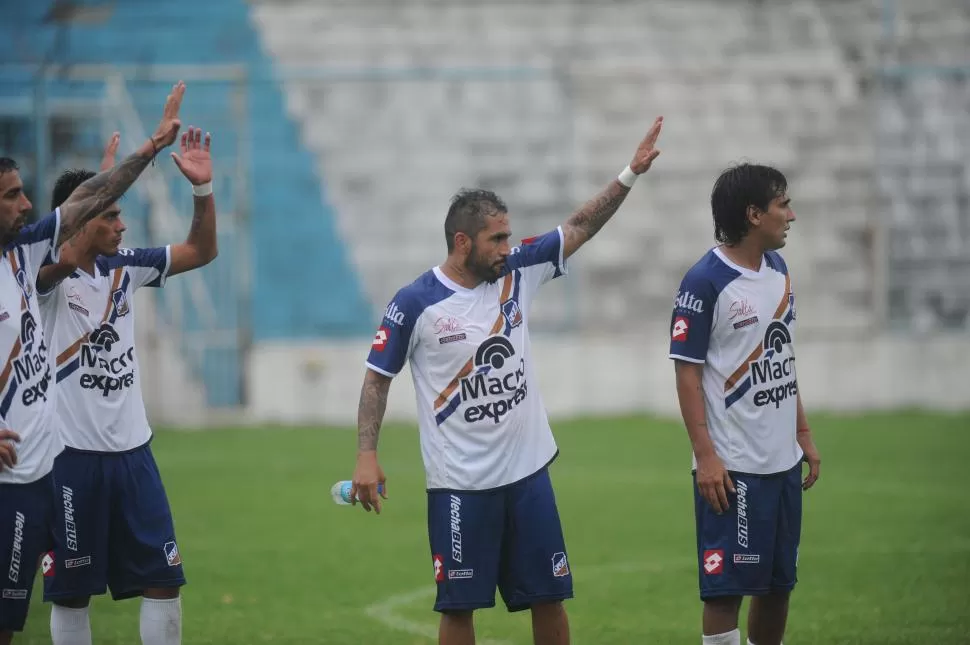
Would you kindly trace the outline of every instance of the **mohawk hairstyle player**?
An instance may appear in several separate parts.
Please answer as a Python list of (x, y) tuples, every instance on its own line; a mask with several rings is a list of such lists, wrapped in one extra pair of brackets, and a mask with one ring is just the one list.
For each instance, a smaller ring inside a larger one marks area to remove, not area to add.
[(386, 480), (377, 459), (378, 437), (391, 380), (409, 360), (416, 390), (421, 445), (427, 481), (429, 538), (437, 595), (434, 609), (441, 613), (439, 636), (440, 645), (474, 644), (473, 611), (494, 606), (496, 584), (509, 611), (531, 610), (536, 645), (566, 645), (569, 641), (569, 627), (562, 601), (573, 596), (572, 578), (548, 466), (559, 454), (535, 380), (528, 329), (530, 304), (542, 284), (566, 273), (566, 260), (604, 226), (624, 201), (637, 176), (647, 171), (656, 157), (662, 119), (658, 118), (640, 143), (627, 169), (556, 229), (512, 248), (508, 210), (497, 194), (482, 190), (463, 191), (454, 197), (444, 223), (448, 258), (397, 292), (386, 311), (370, 351), (359, 405), (357, 462), (352, 491), (366, 510), (382, 508), (377, 486)]
[[(191, 126), (181, 139), (181, 155), (171, 154), (176, 165), (194, 187), (194, 216), (185, 242), (157, 248), (120, 248), (125, 227), (118, 202), (111, 203), (61, 251), (59, 263), (43, 267), (38, 281), (44, 327), (56, 358), (53, 423), (64, 449), (54, 460), (55, 499), (72, 501), (55, 505), (54, 547), (45, 577), (45, 600), (53, 602), (50, 627), (53, 645), (90, 645), (89, 596), (103, 594), (109, 587), (115, 600), (141, 596), (140, 631), (144, 645), (176, 645), (181, 642), (181, 617), (180, 587), (186, 583), (168, 501), (150, 445), (152, 437), (143, 402), (135, 340), (133, 296), (139, 287), (162, 287), (168, 277), (206, 265), (217, 256), (215, 205), (212, 186), (211, 136)], [(55, 208), (94, 172), (72, 169), (62, 174), (55, 185), (52, 203)], [(118, 135), (108, 144), (103, 165), (111, 166)], [(83, 557), (84, 566), (69, 566)], [(66, 269), (72, 273), (57, 285)]]
[[(742, 596), (753, 596), (748, 619), (748, 645), (779, 645), (785, 630), (790, 593), (795, 584), (802, 511), (802, 491), (811, 487), (818, 478), (820, 461), (805, 415), (795, 373), (795, 296), (787, 265), (776, 250), (783, 247), (794, 216), (784, 175), (772, 167), (744, 164), (724, 171), (715, 183), (711, 200), (717, 246), (704, 255), (687, 273), (676, 296), (671, 321), (670, 357), (675, 361), (676, 383), (683, 418), (692, 444), (700, 595), (703, 602), (703, 644), (708, 645), (741, 645), (738, 618)], [(803, 458), (809, 465), (809, 475), (801, 480)]]
[(0, 645), (7, 645), (25, 625), (37, 560), (48, 549), (53, 511), (51, 472), (56, 440), (51, 423), (51, 396), (54, 384), (49, 361), (49, 350), (44, 333), (35, 286), (38, 272), (46, 257), (57, 260), (59, 246), (124, 194), (159, 151), (175, 142), (180, 126), (178, 115), (185, 87), (180, 81), (167, 98), (160, 123), (152, 137), (116, 166), (85, 180), (57, 210), (28, 227), (23, 225), (32, 203), (26, 198), (16, 162), (0, 157), (0, 242), (3, 246), (0, 273), (0, 356), (7, 356), (0, 386), (0, 503), (0, 562), (9, 563), (0, 606)]

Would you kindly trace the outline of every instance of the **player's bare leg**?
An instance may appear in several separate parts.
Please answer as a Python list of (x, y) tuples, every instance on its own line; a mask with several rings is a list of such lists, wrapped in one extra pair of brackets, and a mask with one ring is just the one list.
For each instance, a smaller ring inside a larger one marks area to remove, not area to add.
[(442, 613), (439, 628), (439, 645), (474, 645), (475, 641), (473, 611), (450, 611)]
[(535, 604), (531, 606), (534, 645), (569, 645), (570, 641), (568, 616), (561, 601)]
[(748, 640), (755, 645), (780, 645), (785, 631), (789, 605), (790, 592), (784, 591), (751, 598), (748, 619)]
[(53, 604), (50, 617), (50, 626), (51, 638), (53, 645), (91, 645), (92, 641), (89, 614), (90, 596), (56, 600)]
[(13, 637), (13, 632), (9, 631), (0, 631), (0, 645), (11, 645)]
[(140, 615), (140, 633), (143, 645), (180, 645), (182, 632), (182, 617), (179, 587), (147, 588), (143, 594)]
[(738, 618), (742, 600), (742, 596), (726, 596), (724, 597), (712, 598), (704, 601), (703, 618), (703, 631), (705, 643), (711, 636), (726, 635), (738, 629)]

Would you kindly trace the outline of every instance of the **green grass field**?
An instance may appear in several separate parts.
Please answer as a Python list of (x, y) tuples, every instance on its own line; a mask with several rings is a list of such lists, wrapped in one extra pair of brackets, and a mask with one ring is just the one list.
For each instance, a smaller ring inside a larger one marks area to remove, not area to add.
[[(390, 498), (381, 517), (331, 503), (330, 484), (352, 474), (356, 444), (354, 432), (346, 429), (254, 429), (205, 432), (159, 432), (153, 446), (170, 495), (189, 585), (183, 590), (184, 644), (279, 644), (406, 645), (432, 643), (437, 619), (431, 610), (434, 588), (426, 528), (425, 496), (416, 429), (390, 426), (383, 431), (381, 452)], [(970, 416), (900, 413), (875, 416), (811, 418), (823, 461), (820, 483), (807, 494), (798, 586), (794, 594), (786, 644), (935, 645), (970, 643), (970, 504), (967, 487), (970, 458)], [(562, 456), (552, 468), (577, 594), (568, 604), (574, 643), (603, 645), (642, 643), (700, 643), (688, 438), (679, 424), (645, 417), (555, 423)], [(138, 644), (138, 600), (115, 603), (102, 596), (91, 605), (95, 644)], [(479, 643), (531, 643), (528, 613), (509, 615), (501, 607), (478, 614)], [(49, 643), (49, 609), (36, 595), (27, 629), (17, 643)]]

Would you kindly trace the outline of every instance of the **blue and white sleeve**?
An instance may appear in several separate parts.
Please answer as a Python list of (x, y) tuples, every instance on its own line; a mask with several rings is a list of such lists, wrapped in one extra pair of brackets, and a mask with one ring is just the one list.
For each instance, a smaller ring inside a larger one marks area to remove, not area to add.
[(417, 302), (403, 288), (395, 296), (388, 305), (372, 343), (366, 362), (367, 367), (388, 377), (394, 377), (402, 370), (413, 348), (413, 341), (416, 337), (414, 332), (421, 312)]
[(689, 272), (682, 281), (674, 303), (670, 326), (670, 345), (669, 358), (696, 363), (706, 363), (711, 334), (713, 328), (717, 294), (714, 286), (708, 277)]

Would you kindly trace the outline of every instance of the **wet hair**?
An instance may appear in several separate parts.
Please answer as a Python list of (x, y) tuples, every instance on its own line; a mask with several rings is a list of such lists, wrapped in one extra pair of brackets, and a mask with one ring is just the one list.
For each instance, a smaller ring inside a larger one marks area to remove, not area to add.
[(747, 215), (749, 206), (754, 206), (763, 211), (767, 210), (772, 200), (784, 194), (787, 190), (787, 178), (778, 170), (768, 166), (744, 163), (724, 170), (715, 182), (711, 196), (711, 204), (716, 238), (718, 242), (731, 245), (739, 243), (748, 232), (750, 225)]
[(461, 232), (474, 239), (477, 234), (486, 227), (486, 217), (507, 213), (507, 206), (498, 195), (491, 191), (480, 189), (462, 189), (452, 198), (450, 207), (447, 214), (444, 227), (448, 253), (453, 252), (456, 233)]
[(61, 174), (56, 181), (52, 192), (51, 211), (61, 206), (78, 187), (89, 179), (95, 176), (97, 173), (84, 169), (69, 169)]

